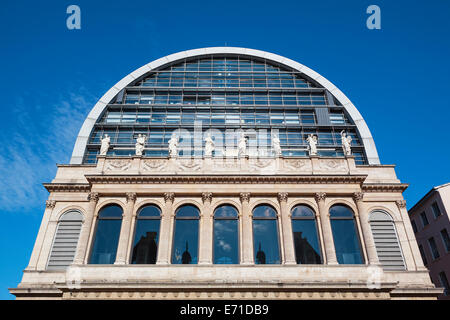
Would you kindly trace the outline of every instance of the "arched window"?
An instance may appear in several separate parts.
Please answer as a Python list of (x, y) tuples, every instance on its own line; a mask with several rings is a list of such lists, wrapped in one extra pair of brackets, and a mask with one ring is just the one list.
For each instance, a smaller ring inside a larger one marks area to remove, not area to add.
[(59, 219), (56, 232), (47, 266), (47, 269), (51, 270), (64, 269), (68, 267), (73, 261), (77, 247), (83, 219), (82, 214), (74, 209), (63, 214)]
[(238, 236), (238, 212), (232, 205), (222, 205), (215, 210), (214, 215), (214, 264), (239, 264)]
[(364, 264), (363, 260), (359, 238), (357, 232), (353, 211), (348, 207), (344, 205), (335, 205), (330, 208), (330, 214), (331, 224), (337, 259), (339, 264)]
[(278, 232), (277, 215), (275, 209), (268, 205), (258, 205), (253, 211), (253, 236), (255, 260), (255, 264), (280, 264), (279, 239)]
[(156, 264), (160, 224), (161, 211), (156, 205), (149, 205), (140, 209), (137, 216), (131, 263), (134, 264)]
[(198, 245), (199, 213), (199, 209), (192, 205), (184, 205), (176, 211), (173, 246), (172, 261), (173, 264), (197, 264), (198, 258)]
[(122, 214), (123, 212), (121, 207), (117, 205), (108, 205), (100, 210), (98, 217), (96, 232), (92, 252), (90, 258), (90, 264), (113, 264), (115, 261), (119, 239), (122, 220)]
[(383, 268), (387, 270), (404, 270), (405, 266), (394, 223), (390, 215), (382, 211), (378, 210), (371, 213), (369, 219), (372, 232), (379, 260)]
[(303, 205), (298, 205), (292, 209), (291, 214), (293, 235), (294, 241), (295, 252), (297, 264), (321, 264), (322, 261), (321, 256), (321, 252), (318, 237), (317, 227), (314, 212), (310, 207)]

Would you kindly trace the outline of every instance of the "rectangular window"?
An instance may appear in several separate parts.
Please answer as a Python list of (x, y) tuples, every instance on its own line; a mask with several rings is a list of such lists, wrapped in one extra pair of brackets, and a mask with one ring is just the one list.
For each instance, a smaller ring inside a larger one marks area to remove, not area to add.
[(423, 245), (419, 245), (419, 249), (422, 259), (424, 263), (424, 265), (427, 265), (428, 264), (424, 250), (422, 246)]
[(448, 296), (450, 292), (450, 286), (448, 280), (444, 271), (443, 271), (439, 273), (439, 276), (442, 287), (444, 287), (444, 293), (442, 293), (446, 296)]
[(450, 238), (448, 233), (446, 229), (444, 229), (440, 231), (442, 239), (443, 240), (444, 246), (445, 247), (447, 252), (450, 252)]
[(438, 202), (433, 202), (432, 206), (432, 210), (435, 218), (438, 218), (441, 214), (442, 216), (442, 214), (437, 203)]
[(414, 220), (411, 220), (411, 223), (414, 233), (417, 233), (418, 231), (417, 226)]
[(425, 212), (421, 212), (420, 215), (422, 221), (423, 227), (427, 226), (429, 223)]
[(440, 257), (440, 255), (436, 245), (436, 243), (433, 237), (432, 237), (428, 239), (428, 242), (432, 253), (433, 259), (436, 259)]

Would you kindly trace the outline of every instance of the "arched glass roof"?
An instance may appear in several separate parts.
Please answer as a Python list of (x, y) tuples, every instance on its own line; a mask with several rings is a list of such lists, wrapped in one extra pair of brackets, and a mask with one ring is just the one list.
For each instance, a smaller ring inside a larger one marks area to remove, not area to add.
[[(352, 138), (352, 150), (358, 164), (379, 164), (377, 153), (370, 132), (360, 114), (347, 98), (334, 86), (315, 72), (291, 60), (260, 51), (240, 48), (208, 48), (188, 51), (162, 58), (139, 69), (115, 85), (96, 105), (86, 120), (77, 140), (71, 163), (94, 163), (99, 152), (101, 139), (105, 133), (112, 139), (108, 155), (124, 156), (133, 155), (137, 135), (144, 134), (148, 137), (143, 155), (154, 157), (168, 156), (168, 141), (174, 132), (180, 139), (180, 156), (202, 156), (205, 135), (211, 134), (215, 143), (214, 156), (230, 155), (230, 150), (236, 147), (242, 131), (247, 138), (251, 156), (271, 156), (273, 152), (271, 139), (275, 136), (279, 138), (283, 156), (308, 156), (306, 137), (311, 133), (318, 136), (318, 154), (324, 156), (343, 156), (340, 133), (344, 129)], [(196, 142), (196, 135), (201, 137)]]

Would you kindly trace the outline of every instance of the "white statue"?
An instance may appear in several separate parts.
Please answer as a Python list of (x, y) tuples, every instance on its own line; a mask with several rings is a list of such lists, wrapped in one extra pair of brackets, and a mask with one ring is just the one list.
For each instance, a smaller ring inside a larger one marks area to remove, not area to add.
[(210, 134), (208, 134), (208, 136), (204, 139), (205, 143), (205, 149), (204, 156), (207, 157), (211, 157), (215, 147), (214, 141), (212, 139)]
[(110, 144), (110, 138), (108, 134), (105, 134), (104, 138), (101, 139), (101, 142), (100, 155), (106, 155), (108, 150), (109, 150)]
[(178, 138), (174, 135), (173, 134), (171, 138), (168, 142), (169, 146), (168, 145), (169, 151), (169, 156), (172, 157), (177, 157), (178, 155), (177, 147), (178, 145)]
[(135, 149), (136, 147), (136, 155), (140, 156), (143, 154), (146, 138), (147, 138), (146, 135), (140, 134), (139, 134), (136, 140)]
[(308, 147), (309, 153), (309, 155), (317, 155), (317, 142), (318, 144), (317, 136), (312, 134), (309, 134), (307, 139), (306, 139), (309, 144), (309, 149)]
[(277, 157), (281, 155), (282, 153), (280, 143), (280, 138), (279, 140), (278, 135), (274, 135), (272, 138), (272, 147)]
[(341, 133), (341, 141), (344, 153), (346, 156), (351, 155), (351, 143), (352, 139), (351, 136), (347, 135), (345, 132), (345, 130), (342, 130)]
[(238, 144), (238, 156), (242, 156), (246, 155), (247, 144), (247, 140), (243, 132), (241, 132), (241, 135)]

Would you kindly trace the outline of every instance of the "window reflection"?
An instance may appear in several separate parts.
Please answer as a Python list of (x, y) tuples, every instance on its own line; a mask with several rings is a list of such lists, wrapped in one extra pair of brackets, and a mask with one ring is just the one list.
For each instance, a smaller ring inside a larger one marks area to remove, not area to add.
[(110, 205), (101, 209), (99, 213), (95, 237), (89, 264), (113, 264), (115, 261), (120, 233), (120, 231), (122, 220), (122, 207), (115, 205)]
[(132, 264), (156, 264), (159, 233), (160, 223), (160, 212), (159, 208), (153, 205), (151, 205), (143, 208), (139, 211), (136, 223), (135, 233), (132, 256)]
[(238, 249), (238, 211), (232, 206), (228, 205), (224, 205), (217, 208), (214, 213), (214, 264), (239, 264)]
[(335, 205), (330, 208), (330, 214), (331, 224), (337, 259), (339, 264), (363, 264), (363, 261), (359, 239), (357, 233), (356, 225), (353, 216), (353, 211), (345, 205)]
[(259, 205), (253, 211), (253, 236), (255, 260), (255, 264), (280, 264), (280, 257), (278, 236), (277, 215), (275, 209), (267, 205)]
[(179, 208), (176, 213), (172, 259), (172, 264), (197, 264), (198, 258), (198, 236), (199, 216), (199, 212), (198, 208), (192, 205), (186, 205)]
[(297, 264), (321, 264), (321, 253), (318, 238), (317, 227), (314, 213), (311, 208), (303, 205), (298, 205), (292, 209), (291, 215), (296, 259)]

